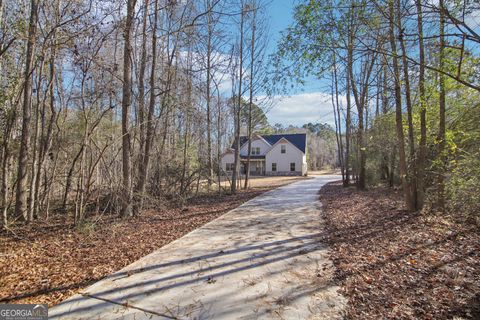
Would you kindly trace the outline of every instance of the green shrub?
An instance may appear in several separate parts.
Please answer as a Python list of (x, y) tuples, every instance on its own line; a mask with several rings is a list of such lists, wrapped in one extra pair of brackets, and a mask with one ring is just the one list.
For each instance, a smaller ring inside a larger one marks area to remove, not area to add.
[(480, 153), (466, 155), (463, 159), (452, 163), (452, 169), (447, 180), (446, 191), (449, 199), (448, 204), (451, 210), (457, 213), (474, 219), (477, 223), (480, 222)]

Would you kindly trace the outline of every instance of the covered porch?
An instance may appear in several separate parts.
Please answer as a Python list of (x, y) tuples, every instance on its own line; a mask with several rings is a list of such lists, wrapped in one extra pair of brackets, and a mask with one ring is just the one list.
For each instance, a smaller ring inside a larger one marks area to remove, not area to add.
[[(253, 176), (264, 176), (265, 174), (265, 156), (250, 156), (250, 175)], [(241, 156), (241, 166), (240, 171), (242, 175), (246, 175), (247, 161), (248, 156)]]

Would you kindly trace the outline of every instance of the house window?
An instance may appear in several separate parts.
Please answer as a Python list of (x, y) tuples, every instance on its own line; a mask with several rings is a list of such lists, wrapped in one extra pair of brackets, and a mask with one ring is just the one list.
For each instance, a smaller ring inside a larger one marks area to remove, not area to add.
[(260, 153), (260, 148), (258, 147), (253, 148), (252, 146), (251, 151), (251, 155), (259, 155)]
[(281, 153), (284, 154), (286, 153), (286, 145), (281, 145)]
[(234, 163), (226, 163), (226, 171), (233, 171), (234, 169)]
[(291, 163), (290, 164), (290, 171), (295, 171), (295, 162)]
[(259, 155), (260, 153), (260, 147), (256, 147), (256, 154)]
[(276, 172), (277, 170), (277, 163), (273, 163), (272, 162), (271, 167), (272, 172)]

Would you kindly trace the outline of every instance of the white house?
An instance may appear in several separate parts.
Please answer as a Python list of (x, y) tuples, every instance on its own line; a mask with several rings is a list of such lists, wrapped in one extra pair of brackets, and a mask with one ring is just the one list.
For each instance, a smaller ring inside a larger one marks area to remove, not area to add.
[[(303, 175), (307, 174), (306, 147), (306, 134), (301, 134), (286, 134), (264, 135), (256, 135), (252, 136), (250, 155), (250, 175)], [(227, 173), (231, 173), (234, 168), (234, 154), (235, 148), (230, 148), (222, 155), (221, 162), (222, 169)], [(246, 164), (248, 156), (248, 137), (242, 135), (240, 142), (241, 174), (245, 173)]]

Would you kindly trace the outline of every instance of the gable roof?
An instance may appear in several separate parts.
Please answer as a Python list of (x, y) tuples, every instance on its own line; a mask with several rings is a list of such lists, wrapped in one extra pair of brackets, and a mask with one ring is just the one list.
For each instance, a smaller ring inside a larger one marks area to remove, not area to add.
[[(306, 133), (300, 133), (298, 134), (285, 134), (263, 135), (258, 135), (261, 137), (268, 143), (272, 146), (273, 145), (283, 138), (290, 142), (291, 143), (301, 151), (305, 154), (306, 142)], [(242, 146), (248, 141), (248, 137), (246, 136), (241, 136), (240, 139), (240, 146)], [(231, 147), (234, 148), (234, 142)]]

